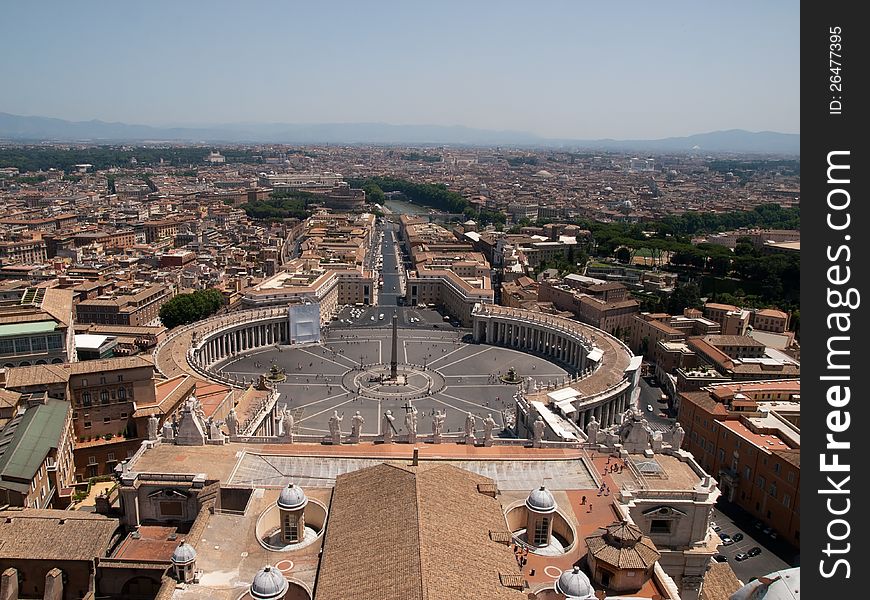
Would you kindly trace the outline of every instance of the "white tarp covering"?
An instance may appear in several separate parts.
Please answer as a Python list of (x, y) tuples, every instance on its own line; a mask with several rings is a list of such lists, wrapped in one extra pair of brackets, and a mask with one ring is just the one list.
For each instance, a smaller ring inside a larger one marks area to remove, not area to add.
[(292, 305), (288, 307), (288, 316), (290, 331), (290, 343), (304, 344), (309, 343), (320, 343), (320, 306), (316, 303), (309, 304), (304, 304)]

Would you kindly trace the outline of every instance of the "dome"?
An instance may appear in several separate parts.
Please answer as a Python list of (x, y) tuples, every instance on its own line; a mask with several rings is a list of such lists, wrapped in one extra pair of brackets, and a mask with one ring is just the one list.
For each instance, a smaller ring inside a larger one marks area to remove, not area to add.
[(756, 598), (764, 598), (764, 600), (796, 600), (800, 598), (800, 568), (796, 567), (775, 572), (754, 580), (735, 592), (729, 597), (733, 600), (750, 600)]
[(171, 562), (175, 565), (186, 565), (192, 563), (196, 558), (197, 554), (194, 548), (183, 539), (180, 544), (174, 550), (171, 557)]
[(535, 512), (542, 513), (548, 513), (555, 512), (556, 508), (556, 502), (551, 492), (542, 485), (539, 489), (532, 490), (526, 500), (526, 504), (527, 508)]
[(555, 590), (559, 593), (564, 595), (569, 599), (577, 599), (581, 600), (594, 599), (594, 589), (588, 577), (578, 566), (574, 566), (573, 571), (564, 571), (555, 583)]
[(289, 510), (295, 510), (304, 507), (307, 503), (307, 498), (302, 488), (291, 483), (285, 488), (281, 492), (277, 502), (278, 508)]
[(282, 574), (277, 568), (267, 565), (256, 574), (251, 584), (249, 591), (250, 595), (256, 600), (271, 600), (282, 598), (288, 590), (289, 584)]

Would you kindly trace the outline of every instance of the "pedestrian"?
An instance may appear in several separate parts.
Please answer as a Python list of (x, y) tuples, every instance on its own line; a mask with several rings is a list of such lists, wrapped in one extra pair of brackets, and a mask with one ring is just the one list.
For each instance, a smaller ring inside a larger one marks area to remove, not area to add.
[(592, 511), (592, 503), (589, 503), (587, 513), (593, 512)]
[(581, 501), (581, 505), (585, 505), (587, 501), (587, 499), (585, 495), (583, 495)]

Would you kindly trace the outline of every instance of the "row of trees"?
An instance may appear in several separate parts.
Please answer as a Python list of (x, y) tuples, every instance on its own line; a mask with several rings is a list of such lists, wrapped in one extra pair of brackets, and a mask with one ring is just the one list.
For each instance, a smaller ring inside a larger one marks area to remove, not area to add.
[(349, 185), (365, 190), (368, 202), (381, 203), (385, 200), (385, 192), (399, 192), (406, 198), (414, 203), (450, 213), (462, 214), (467, 218), (477, 220), (483, 224), (493, 223), (498, 226), (503, 225), (506, 221), (506, 217), (502, 212), (476, 208), (459, 193), (450, 190), (443, 184), (417, 183), (393, 177), (373, 177), (366, 179), (354, 179), (348, 180)]
[(179, 294), (162, 305), (159, 312), (159, 316), (163, 324), (170, 329), (177, 326), (195, 322), (216, 313), (225, 303), (224, 295), (216, 289), (194, 291), (187, 294)]

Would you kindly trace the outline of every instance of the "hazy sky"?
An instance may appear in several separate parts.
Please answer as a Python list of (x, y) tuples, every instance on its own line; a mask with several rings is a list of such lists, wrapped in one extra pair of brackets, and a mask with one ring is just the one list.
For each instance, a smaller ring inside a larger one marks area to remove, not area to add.
[(564, 138), (653, 138), (735, 128), (799, 133), (799, 2), (776, 1), (584, 1), (547, 2), (414, 0), (396, 1), (242, 1), (52, 2), (3, 2), (0, 47), (0, 112), (81, 120), (96, 119), (155, 125), (245, 122), (323, 123), (330, 122), (460, 125), (490, 129), (511, 129)]

